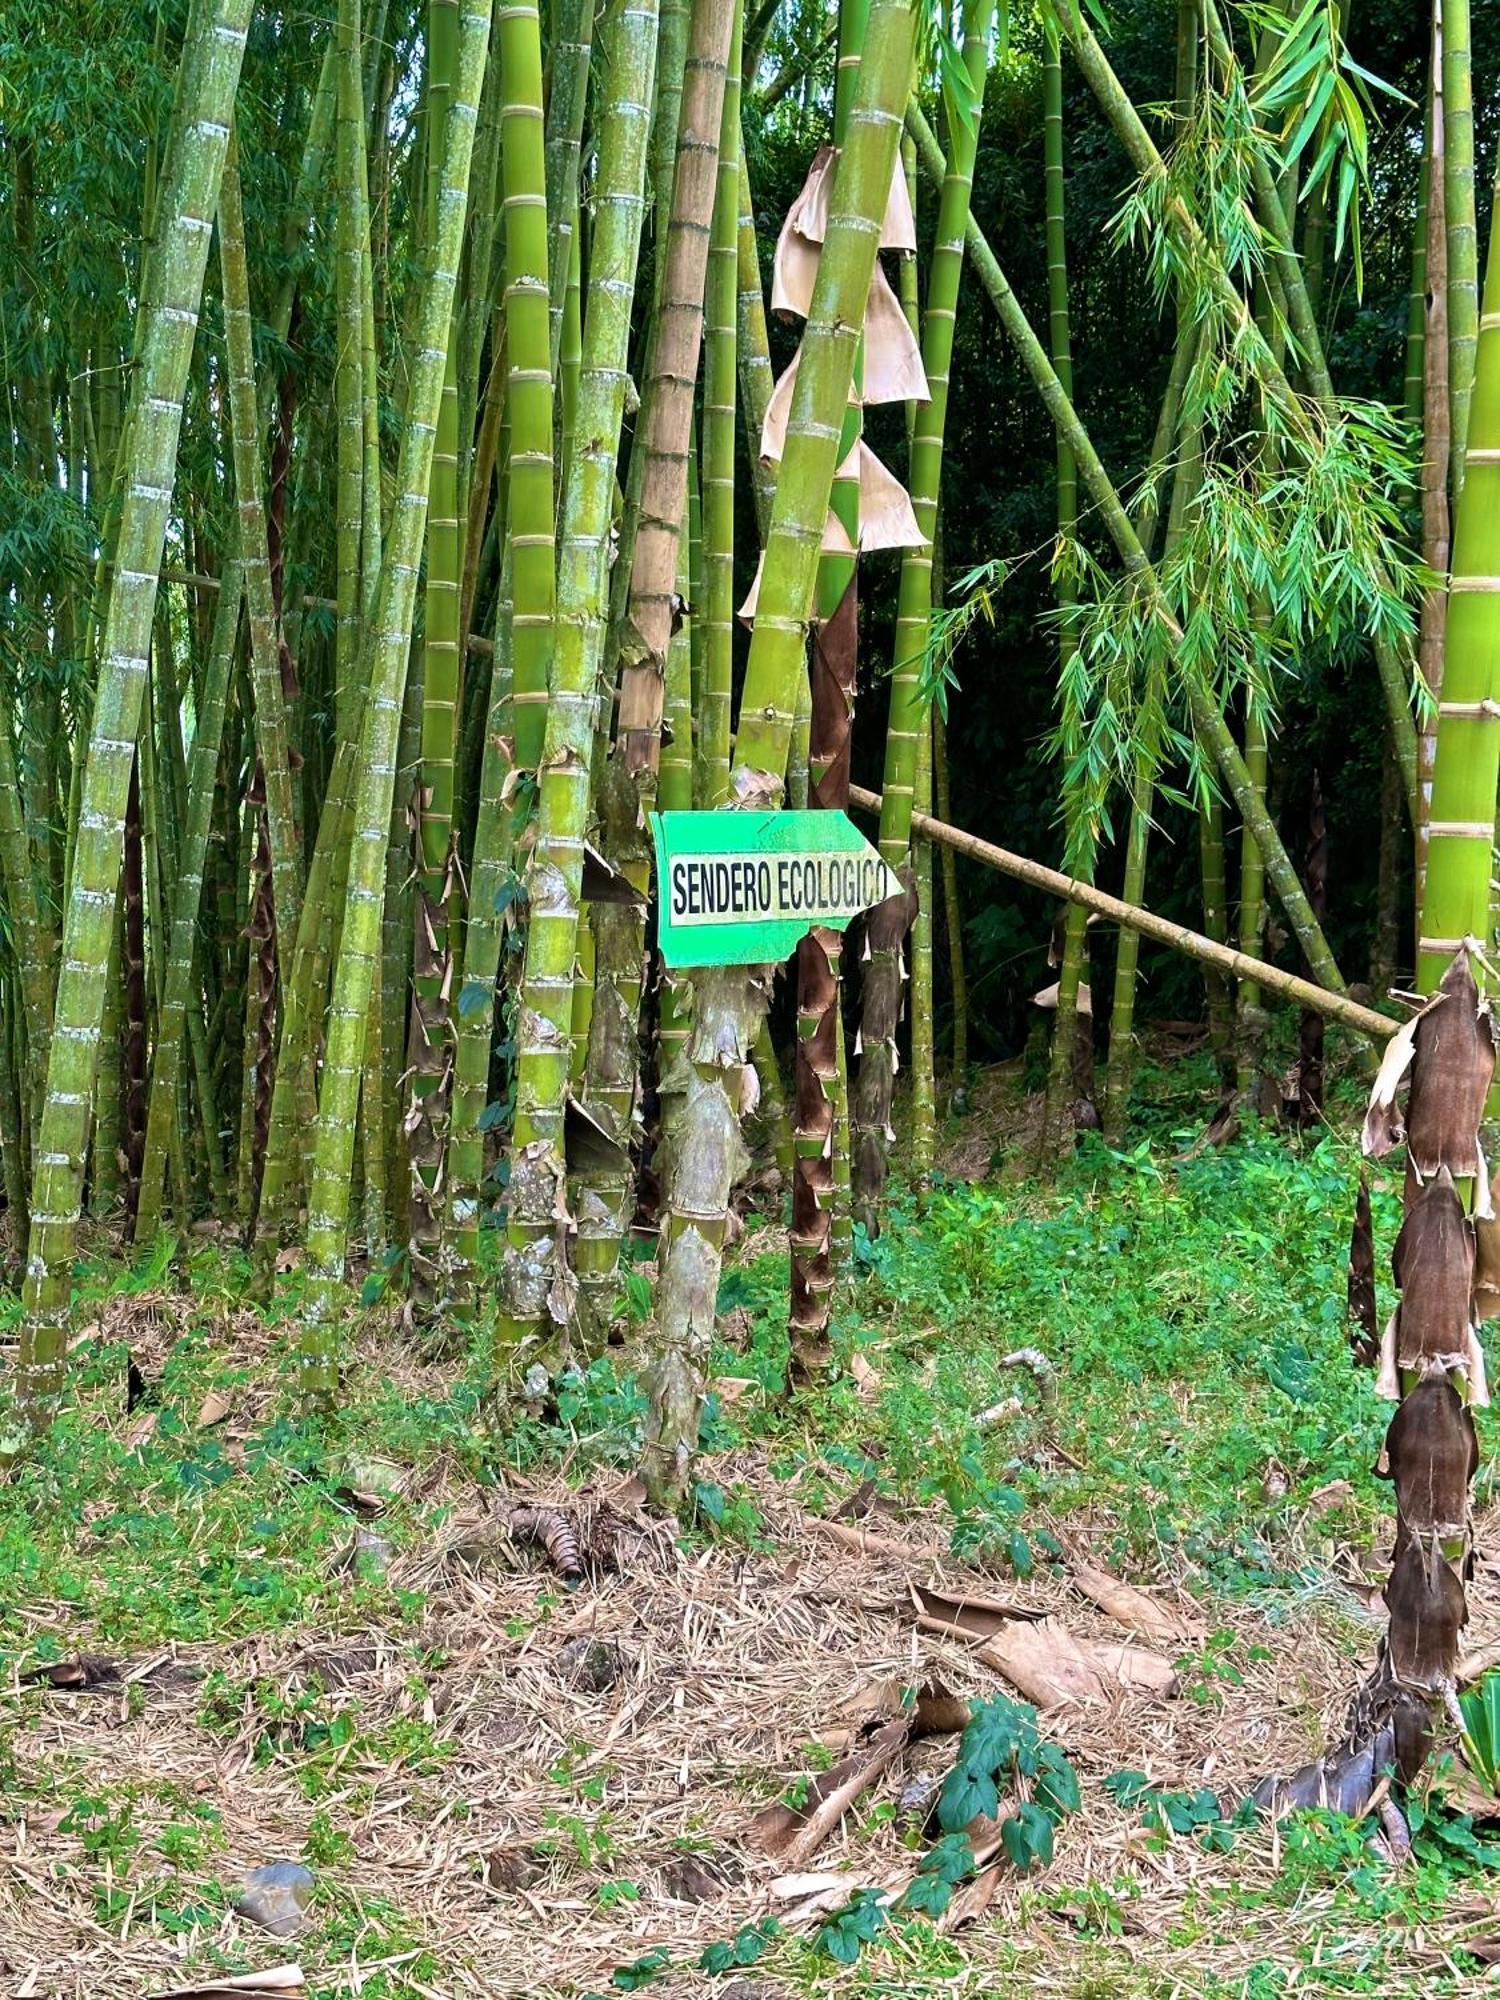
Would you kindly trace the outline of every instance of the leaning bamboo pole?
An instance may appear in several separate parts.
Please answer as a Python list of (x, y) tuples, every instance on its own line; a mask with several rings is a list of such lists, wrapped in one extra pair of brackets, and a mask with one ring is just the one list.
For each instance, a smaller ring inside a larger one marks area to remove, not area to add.
[[(914, 833), (1048, 894), (1082, 906), (1197, 961), (1237, 978), (1254, 980), (1286, 999), (1335, 1021), (1374, 1042), (1381, 1043), (1397, 1031), (1399, 1023), (1336, 992), (1273, 966), (1159, 915), (1126, 902), (1088, 884), (949, 825), (925, 813), (913, 811), (912, 826)], [(880, 813), (880, 795), (858, 786), (850, 786), (851, 804), (868, 813)]]

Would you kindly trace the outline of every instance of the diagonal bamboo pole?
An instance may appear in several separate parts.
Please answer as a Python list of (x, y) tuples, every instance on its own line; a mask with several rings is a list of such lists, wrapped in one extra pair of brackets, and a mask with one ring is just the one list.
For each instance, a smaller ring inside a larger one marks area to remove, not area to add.
[[(911, 822), (915, 833), (1034, 888), (1083, 907), (1232, 977), (1254, 980), (1300, 1006), (1311, 1009), (1378, 1044), (1392, 1036), (1400, 1024), (1348, 998), (1346, 994), (1327, 989), (1078, 880), (915, 810)], [(879, 814), (881, 796), (862, 787), (851, 786), (850, 801), (863, 812)]]

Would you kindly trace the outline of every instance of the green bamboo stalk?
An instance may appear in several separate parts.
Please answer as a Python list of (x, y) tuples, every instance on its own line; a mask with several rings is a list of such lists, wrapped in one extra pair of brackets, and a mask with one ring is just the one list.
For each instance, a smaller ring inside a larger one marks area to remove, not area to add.
[[(873, 0), (866, 47), (833, 180), (829, 218), (804, 337), (777, 486), (740, 713), (730, 796), (740, 809), (774, 809), (782, 797), (817, 580), (819, 554), (877, 245), (897, 156), (901, 109), (909, 84), (916, 17), (904, 0)], [(656, 1304), (658, 1343), (644, 1382), (648, 1395), (644, 1472), (653, 1505), (675, 1509), (689, 1487), (704, 1395), (703, 1370), (712, 1337), (728, 1201), (742, 1152), (738, 1113), (739, 1076), (763, 1018), (768, 969), (725, 968), (695, 975), (693, 1017), (686, 1054), (692, 1072), (671, 1157)]]
[(213, 218), (248, 25), (249, 0), (206, 0), (191, 15), (182, 68), (193, 80), (180, 133), (167, 158), (165, 218), (143, 296), (140, 364), (132, 379), (129, 420), (131, 461), (123, 486), (117, 555), (106, 614), (63, 937), (46, 1095), (37, 1136), (23, 1321), (13, 1387), (16, 1415), (34, 1429), (49, 1420), (64, 1386), (71, 1272), (118, 883), (125, 808), (147, 674), (147, 660), (187, 381)]
[[(442, 1252), (442, 1189), (453, 1081), (455, 1023), (450, 1002), (454, 976), (453, 945), (461, 918), (455, 831), (455, 764), (463, 671), (459, 627), (463, 559), (460, 528), (457, 321), (445, 345), (447, 359), (433, 459), (426, 536), (422, 772), (412, 806), (417, 852), (406, 1128), (409, 1153), (409, 1310), (424, 1325), (447, 1305), (448, 1277)], [(436, 204), (457, 55), (458, 0), (428, 0), (429, 33), (427, 99), (429, 229), (437, 230)], [(502, 8), (502, 32), (510, 10)]]
[(52, 1009), (52, 983), (49, 970), (56, 954), (34, 872), (11, 735), (9, 702), (0, 707), (0, 878), (15, 935), (16, 989), (22, 1005), (26, 1034), (28, 1083), (22, 1092), (29, 1111), (35, 1106), (46, 1074)]
[(775, 468), (761, 458), (761, 431), (774, 386), (774, 372), (770, 358), (765, 302), (742, 124), (738, 134), (738, 191), (736, 344), (739, 383), (757, 524), (762, 544), (768, 532), (776, 480)]
[(0, 968), (0, 1174), (5, 1196), (8, 1221), (8, 1266), (19, 1272), (28, 1228), (27, 1186), (22, 1095), (19, 1081), (22, 1070), (19, 1045), (24, 1005), (17, 968), (13, 963)]
[[(601, 946), (596, 975), (595, 1016), (601, 1030), (591, 1041), (585, 1096), (624, 1152), (631, 1135), (638, 1089), (638, 1011), (650, 859), (644, 828), (658, 801), (658, 764), (662, 805), (688, 809), (692, 803), (691, 625), (677, 614), (679, 603), (692, 603), (690, 534), (694, 396), (703, 332), (705, 295), (736, 0), (693, 0), (687, 19), (674, 127), (665, 127), (666, 78), (659, 92), (652, 151), (666, 138), (666, 152), (653, 163), (659, 197), (668, 198), (648, 358), (632, 466), (633, 510), (628, 507), (625, 540), (631, 547), (631, 571), (621, 635), (620, 697), (615, 755), (629, 781), (630, 801), (614, 795), (602, 820), (607, 857), (637, 887), (641, 900), (595, 929)], [(630, 1177), (622, 1165), (580, 1179), (579, 1204), (593, 1219), (587, 1239), (580, 1235), (578, 1274), (594, 1326), (606, 1320), (618, 1280), (618, 1253), (628, 1221)], [(670, 990), (662, 995), (659, 1038), (664, 1117), (681, 1068), (676, 1055), (685, 1027)], [(670, 751), (662, 749), (664, 702), (676, 709)]]
[(524, 1339), (544, 1337), (571, 1318), (568, 1276), (554, 1252), (565, 1173), (562, 1127), (571, 1051), (569, 1039), (598, 674), (608, 605), (607, 552), (624, 407), (631, 311), (636, 287), (655, 65), (657, 18), (654, 0), (611, 0), (603, 34), (612, 83), (601, 121), (575, 452), (569, 471), (558, 563), (556, 626), (533, 854), (527, 872), (529, 919), (518, 1021), (516, 1088), (508, 1229), (497, 1334), (501, 1355), (508, 1359)]
[(739, 75), (742, 60), (743, 6), (737, 4), (723, 100), (719, 154), (706, 287), (702, 488), (705, 589), (700, 621), (704, 634), (704, 671), (695, 738), (696, 773), (694, 803), (706, 810), (727, 799), (731, 734), (734, 590), (735, 444), (741, 159)]
[[(504, 298), (509, 440), (507, 496), (510, 579), (510, 674), (527, 690), (546, 688), (553, 647), (556, 577), (548, 225), (540, 20), (535, 5), (508, 5), (500, 16), (500, 58), (505, 87), (502, 108), (502, 208), (505, 236)], [(458, 1025), (457, 1064), (449, 1169), (452, 1248), (459, 1270), (470, 1271), (477, 1260), (480, 1192), (484, 1169), (481, 1119), (487, 1098), (493, 1022), (506, 912), (499, 902), (509, 871), (510, 805), (507, 798), (505, 712), (492, 695), (473, 871), (473, 898), (465, 930), (465, 971)]]
[[(913, 1176), (920, 1184), (932, 1171), (936, 1146), (936, 1101), (932, 902), (933, 886), (932, 844), (924, 839), (914, 844), (913, 862), (916, 909), (911, 928), (911, 1162)], [(930, 710), (919, 742), (914, 808), (930, 815), (933, 805), (932, 716)]]
[[(1071, 1111), (1080, 1034), (1092, 1035), (1092, 1019), (1079, 1019), (1080, 991), (1086, 983), (1087, 911), (1071, 903), (1066, 912), (1043, 1117), (1041, 1163), (1043, 1174), (1051, 1173), (1061, 1155), (1072, 1155), (1074, 1135)], [(1044, 31), (1044, 165), (1049, 296), (1049, 346), (1059, 381), (1070, 399), (1073, 391), (1066, 251), (1062, 68), (1057, 30), (1049, 22)], [(1057, 431), (1056, 496), (1059, 546), (1076, 536), (1078, 509), (1076, 458), (1066, 435)], [(1065, 673), (1076, 650), (1076, 593), (1066, 563), (1055, 587), (1059, 613), (1059, 675)], [(1084, 880), (1092, 880), (1094, 843), (1091, 830), (1085, 830), (1086, 854), (1079, 871)], [(1065, 797), (1064, 810), (1071, 834), (1077, 835), (1078, 808)]]
[(1417, 980), (1419, 993), (1434, 991), (1460, 941), (1471, 937), (1489, 944), (1491, 863), (1500, 762), (1500, 207), (1492, 217), (1468, 424), (1467, 463), (1455, 512), (1441, 701), (1438, 716), (1426, 880), (1418, 944)]
[[(903, 550), (884, 762), (879, 850), (898, 874), (910, 866), (910, 819), (920, 740), (932, 725), (918, 691), (933, 611), (932, 567), (956, 318), (973, 176), (979, 141), (988, 58), (988, 31), (995, 12), (990, 0), (967, 0), (963, 17), (965, 69), (971, 101), (966, 116), (955, 106), (948, 120), (949, 153), (943, 167), (921, 345), (930, 400), (915, 407), (909, 483), (913, 510), (925, 543)], [(878, 1233), (880, 1204), (888, 1165), (898, 1022), (903, 998), (902, 956), (908, 915), (904, 896), (870, 915), (861, 1032), (861, 1054), (854, 1101), (856, 1215), (872, 1237)]]
[(308, 1205), (308, 1281), (299, 1355), (302, 1392), (312, 1401), (331, 1402), (337, 1387), (336, 1318), (344, 1274), (356, 1119), (375, 956), (381, 947), (381, 917), (403, 704), (419, 572), (464, 231), (474, 130), (489, 44), (490, 0), (466, 0), (460, 15), (457, 54), (447, 108), (430, 264), (423, 281), (393, 506), (367, 648), (366, 694), (356, 774), (345, 909), (330, 1010)]
[(1475, 187), (1474, 124), (1470, 37), (1470, 0), (1441, 0), (1442, 174), (1447, 266), (1446, 295), (1448, 325), (1452, 500), (1456, 507), (1466, 473), (1466, 446), (1479, 331), (1479, 289)]
[(365, 464), (363, 316), (363, 242), (361, 237), (359, 156), (364, 144), (364, 120), (361, 99), (360, 0), (339, 0), (337, 31), (337, 170), (335, 384), (337, 480), (335, 728), (338, 736), (349, 734), (348, 708), (358, 670), (362, 587), (360, 552), (366, 511), (363, 488)]
[(564, 344), (564, 319), (569, 288), (577, 285), (580, 268), (579, 211), (579, 169), (594, 25), (594, 0), (559, 0), (551, 52), (545, 140), (544, 182), (547, 207), (547, 266), (549, 290), (549, 366), (556, 377)]
[(230, 676), (234, 658), (243, 592), (242, 570), (235, 564), (222, 580), (204, 684), (198, 705), (182, 843), (175, 873), (171, 926), (150, 1091), (144, 1167), (135, 1225), (135, 1242), (149, 1245), (160, 1227), (163, 1184), (170, 1135), (177, 1109), (177, 1092), (187, 1015), (200, 1004), (193, 991), (194, 956)]
[(261, 433), (255, 377), (246, 250), (235, 137), (231, 131), (219, 195), (219, 242), (240, 560), (244, 576), (256, 718), (256, 743), (263, 772), (270, 840), (277, 932), (286, 941), (296, 936), (301, 889), (300, 852), (292, 790), (287, 719), (276, 609), (274, 605), (260, 467)]
[[(1449, 233), (1447, 223), (1448, 176), (1445, 169), (1446, 121), (1443, 108), (1443, 72), (1440, 10), (1435, 8), (1430, 83), (1425, 129), (1430, 149), (1423, 166), (1429, 183), (1422, 209), (1425, 240), (1421, 250), (1424, 319), (1420, 352), (1422, 370), (1416, 419), (1422, 435), (1422, 458), (1420, 480), (1423, 559), (1438, 581), (1423, 594), (1418, 635), (1418, 665), (1432, 700), (1420, 719), (1418, 753), (1419, 787), (1415, 837), (1414, 897), (1419, 933), (1425, 885), (1428, 831), (1438, 722), (1437, 703), (1441, 700), (1451, 534), (1450, 494), (1461, 482), (1461, 468), (1456, 467), (1452, 426), (1455, 406), (1452, 378), (1453, 345), (1450, 339)], [(1472, 202), (1472, 167), (1468, 194)]]

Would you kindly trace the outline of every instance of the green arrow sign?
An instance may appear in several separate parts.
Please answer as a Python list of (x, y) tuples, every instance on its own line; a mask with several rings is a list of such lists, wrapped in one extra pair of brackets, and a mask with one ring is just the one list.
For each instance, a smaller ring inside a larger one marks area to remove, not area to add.
[(843, 930), (855, 915), (901, 891), (900, 880), (842, 812), (822, 810), (762, 812), (723, 810), (652, 814), (659, 887), (658, 943), (665, 963), (672, 968), (766, 963), (785, 959), (814, 925)]

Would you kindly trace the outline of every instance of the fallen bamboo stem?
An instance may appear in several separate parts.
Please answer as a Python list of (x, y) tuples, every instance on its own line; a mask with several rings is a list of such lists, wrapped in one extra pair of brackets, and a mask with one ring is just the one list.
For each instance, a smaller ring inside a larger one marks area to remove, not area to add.
[[(1252, 980), (1292, 1002), (1334, 1020), (1379, 1044), (1395, 1033), (1399, 1023), (1367, 1007), (1146, 910), (922, 813), (912, 812), (913, 832), (1029, 885), (1078, 904), (1200, 962), (1212, 965), (1238, 978)], [(881, 805), (880, 795), (858, 786), (850, 786), (850, 804), (877, 816)]]

